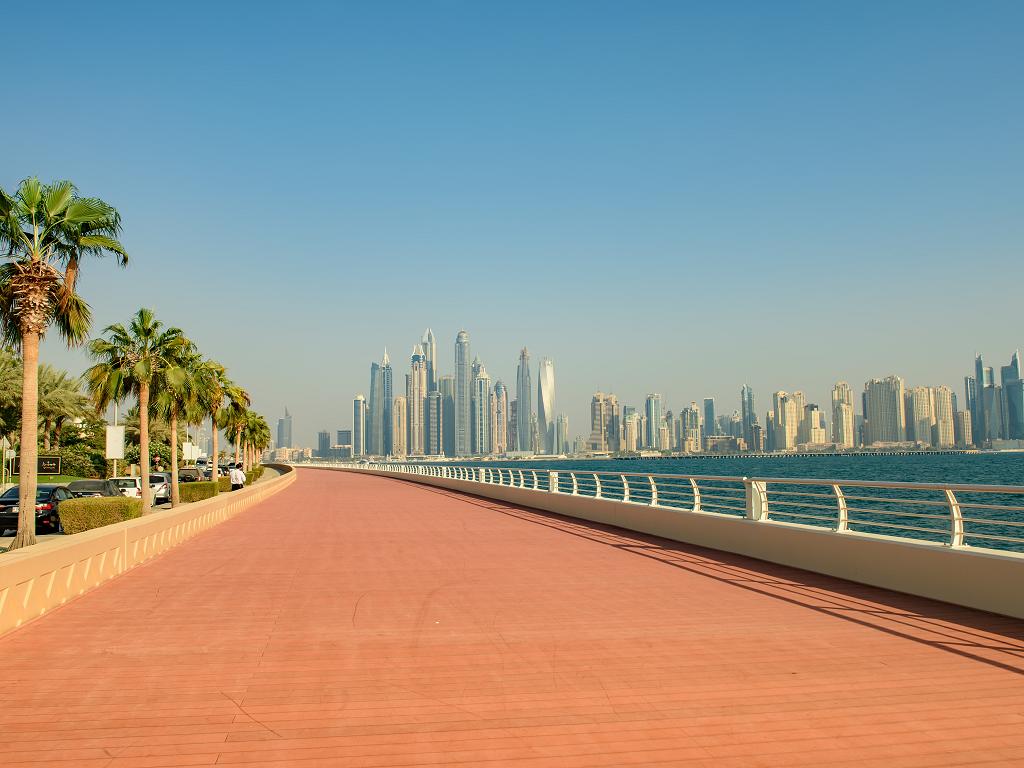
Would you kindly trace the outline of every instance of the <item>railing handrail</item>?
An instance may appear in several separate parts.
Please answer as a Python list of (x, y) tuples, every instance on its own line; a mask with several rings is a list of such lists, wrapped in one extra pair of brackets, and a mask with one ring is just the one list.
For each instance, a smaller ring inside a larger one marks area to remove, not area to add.
[[(990, 502), (964, 501), (963, 494), (976, 493), (1024, 496), (1024, 486), (816, 478), (782, 478), (630, 472), (545, 467), (541, 468), (418, 462), (376, 462), (354, 467), (398, 474), (425, 475), (523, 489), (534, 493), (557, 494), (704, 514), (743, 517), (752, 522), (810, 526), (841, 535), (896, 535), (910, 540), (944, 544), (956, 548), (975, 545), (975, 541), (1024, 550), (1024, 537), (1013, 534), (1024, 525), (1024, 499), (1018, 504), (994, 498)], [(863, 493), (843, 493), (858, 488), (934, 494), (934, 498)], [(817, 488), (824, 492), (794, 490), (791, 486)]]

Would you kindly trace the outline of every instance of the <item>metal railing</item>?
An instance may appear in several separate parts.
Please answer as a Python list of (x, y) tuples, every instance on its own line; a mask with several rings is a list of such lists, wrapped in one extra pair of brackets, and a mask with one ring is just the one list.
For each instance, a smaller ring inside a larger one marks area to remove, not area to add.
[(398, 474), (422, 475), (550, 493), (609, 500), (697, 513), (727, 515), (764, 523), (809, 525), (843, 534), (887, 535), (960, 547), (975, 546), (1024, 552), (1024, 486), (1006, 486), (793, 478), (755, 478), (749, 477), (539, 469), (493, 466), (373, 463), (348, 467)]

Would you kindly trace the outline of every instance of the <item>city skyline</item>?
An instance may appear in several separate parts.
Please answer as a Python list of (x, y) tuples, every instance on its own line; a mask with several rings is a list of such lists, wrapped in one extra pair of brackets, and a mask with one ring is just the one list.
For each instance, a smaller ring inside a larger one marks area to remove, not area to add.
[[(639, 448), (667, 450), (704, 450), (704, 437), (740, 437), (752, 451), (760, 444), (769, 449), (791, 450), (798, 445), (836, 444), (840, 449), (872, 442), (891, 443), (916, 441), (938, 447), (961, 445), (965, 419), (968, 433), (998, 440), (1024, 440), (1024, 383), (1020, 378), (1019, 352), (1014, 348), (1006, 357), (1010, 364), (995, 367), (982, 364), (983, 355), (975, 357), (975, 367), (961, 391), (947, 382), (921, 382), (899, 373), (868, 377), (862, 382), (833, 381), (824, 396), (809, 395), (807, 389), (757, 391), (744, 382), (730, 398), (690, 395), (689, 405), (652, 392), (633, 403), (611, 391), (604, 394), (614, 398), (614, 413), (608, 415), (618, 433), (611, 445), (593, 446), (593, 393), (585, 405), (587, 417), (574, 422), (561, 407), (551, 415), (551, 443), (546, 442), (539, 423), (543, 399), (554, 405), (555, 362), (549, 355), (542, 356), (536, 383), (531, 375), (529, 350), (524, 345), (518, 354), (514, 395), (528, 394), (529, 410), (519, 409), (516, 398), (508, 398), (502, 377), (487, 375), (486, 365), (476, 353), (469, 368), (471, 433), (468, 455), (498, 453), (495, 408), (508, 412), (500, 420), (508, 432), (508, 451), (516, 451), (517, 430), (528, 428), (538, 453), (557, 454), (556, 424), (567, 425), (569, 449), (582, 442), (591, 450), (628, 450), (630, 429), (639, 430), (634, 438)], [(987, 394), (989, 411), (995, 406), (1001, 423), (988, 433), (979, 423), (970, 397), (980, 376), (977, 390)], [(463, 346), (470, 353), (470, 331), (461, 328), (455, 338), (453, 359), (458, 357)], [(444, 359), (435, 353), (436, 387), (455, 377), (447, 374)], [(424, 349), (421, 342), (414, 347), (411, 368), (415, 369)], [(409, 446), (410, 455), (432, 455), (424, 447)], [(439, 397), (434, 411), (444, 413), (444, 397)], [(478, 419), (489, 418), (484, 439)], [(480, 390), (477, 379), (482, 371), (487, 386)], [(488, 400), (481, 405), (474, 399), (481, 391)], [(427, 395), (421, 391), (422, 408), (428, 408)], [(634, 412), (639, 422), (630, 424), (629, 413)], [(687, 425), (700, 431), (688, 437)], [(661, 427), (654, 426), (651, 417), (660, 420)], [(495, 404), (500, 392), (504, 406)], [(481, 450), (479, 441), (484, 440), (489, 447)], [(371, 362), (371, 383), (376, 364)], [(319, 429), (336, 429), (324, 424)]]

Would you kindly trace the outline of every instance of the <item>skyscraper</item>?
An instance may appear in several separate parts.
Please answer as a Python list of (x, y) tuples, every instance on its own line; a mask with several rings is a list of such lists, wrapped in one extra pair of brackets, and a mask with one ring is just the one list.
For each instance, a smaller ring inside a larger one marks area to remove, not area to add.
[(529, 351), (524, 347), (520, 353), (517, 371), (517, 387), (516, 391), (517, 407), (517, 421), (516, 425), (517, 437), (517, 444), (520, 451), (532, 451), (532, 437), (531, 422), (533, 414), (532, 403), (532, 384), (529, 366)]
[(284, 417), (278, 420), (277, 431), (277, 448), (290, 448), (294, 447), (292, 437), (292, 418), (286, 407)]
[(934, 418), (931, 389), (923, 386), (917, 386), (906, 389), (904, 397), (905, 404), (906, 440), (922, 443), (931, 444), (933, 436)]
[(495, 454), (504, 454), (509, 450), (508, 437), (509, 408), (507, 387), (499, 380), (495, 382), (492, 394), (493, 405), (492, 436), (493, 449)]
[(386, 455), (384, 434), (385, 426), (384, 410), (383, 377), (381, 363), (371, 362), (369, 395), (367, 415), (367, 423), (366, 448), (368, 453), (372, 455)]
[(435, 336), (429, 327), (425, 333), (421, 345), (423, 349), (424, 358), (426, 366), (427, 392), (431, 392), (437, 390), (436, 359), (436, 354), (437, 350)]
[(425, 400), (424, 418), (425, 454), (432, 456), (440, 455), (443, 450), (443, 398), (440, 391), (435, 390), (428, 393)]
[(934, 420), (933, 437), (932, 444), (941, 448), (949, 448), (956, 444), (955, 431), (955, 411), (953, 394), (950, 388), (944, 385), (932, 388), (931, 392)]
[(442, 420), (441, 427), (443, 452), (446, 456), (451, 457), (455, 456), (455, 415), (456, 411), (455, 400), (455, 378), (452, 374), (438, 377), (438, 386), (442, 401)]
[(556, 422), (555, 437), (555, 452), (558, 454), (568, 454), (570, 449), (569, 442), (569, 423), (567, 415), (563, 413), (559, 415)]
[(1024, 440), (1024, 382), (1021, 378), (1019, 351), (1014, 351), (1011, 357), (1010, 364), (1001, 368), (1001, 379), (1003, 399), (1005, 403), (1004, 414), (1004, 435), (1006, 439), (1015, 440)]
[(318, 442), (317, 455), (322, 458), (326, 458), (329, 456), (331, 444), (330, 437), (330, 432), (327, 430), (321, 430), (318, 434)]
[(899, 376), (890, 376), (883, 379), (873, 379), (865, 383), (864, 396), (865, 435), (864, 444), (869, 445), (877, 443), (902, 442), (906, 440), (905, 415), (904, 382)]
[(424, 429), (425, 425), (424, 413), (427, 390), (427, 370), (426, 361), (421, 345), (416, 345), (413, 349), (411, 359), (411, 370), (407, 394), (408, 423), (408, 455), (413, 456), (423, 455), (425, 447)]
[(367, 406), (365, 398), (361, 393), (354, 397), (353, 406), (352, 447), (352, 453), (355, 457), (366, 455), (366, 420)]
[(772, 449), (784, 451), (795, 449), (799, 434), (800, 423), (804, 414), (804, 406), (802, 393), (797, 392), (790, 394), (784, 391), (778, 391), (773, 394), (773, 421), (772, 428), (773, 444)]
[(466, 456), (471, 455), (471, 364), (469, 335), (465, 330), (461, 330), (457, 335), (455, 346), (455, 383), (454, 402), (455, 406), (454, 441), (455, 456)]
[(472, 417), (472, 450), (474, 455), (485, 456), (491, 454), (491, 438), (490, 434), (491, 414), (491, 382), (485, 368), (481, 363), (473, 380)]
[(751, 387), (745, 384), (741, 389), (741, 406), (742, 436), (752, 450), (753, 448), (753, 427), (757, 423), (757, 419), (754, 402), (754, 395)]
[(548, 455), (557, 453), (555, 446), (555, 391), (554, 368), (552, 360), (545, 357), (540, 362), (538, 374), (538, 391), (537, 418), (538, 428), (541, 439), (541, 451)]
[(705, 433), (707, 435), (715, 435), (720, 433), (718, 427), (715, 412), (715, 404), (713, 396), (712, 398), (704, 398), (703, 402)]
[[(975, 368), (974, 409), (972, 413), (972, 425), (975, 444), (981, 447), (989, 437), (984, 404), (986, 387), (991, 385), (991, 375), (984, 365), (982, 356), (978, 353), (975, 360)], [(967, 397), (970, 401), (970, 393)]]
[(665, 446), (660, 445), (660, 437), (659, 433), (662, 422), (662, 398), (660, 394), (656, 393), (652, 393), (647, 396), (645, 403), (646, 427), (645, 444), (651, 448), (658, 450), (663, 449)]
[(853, 448), (855, 444), (853, 398), (853, 389), (846, 381), (840, 381), (832, 388), (832, 441), (840, 448)]
[(407, 428), (408, 416), (407, 401), (406, 397), (401, 395), (394, 398), (392, 410), (392, 456), (406, 456), (408, 451), (407, 440)]
[(690, 406), (680, 410), (680, 425), (679, 432), (682, 452), (695, 453), (700, 452), (702, 447), (700, 421), (700, 412), (695, 401), (691, 401)]
[(590, 450), (598, 452), (616, 452), (620, 450), (618, 415), (618, 402), (615, 395), (598, 392), (593, 395), (591, 405), (591, 435), (588, 443)]

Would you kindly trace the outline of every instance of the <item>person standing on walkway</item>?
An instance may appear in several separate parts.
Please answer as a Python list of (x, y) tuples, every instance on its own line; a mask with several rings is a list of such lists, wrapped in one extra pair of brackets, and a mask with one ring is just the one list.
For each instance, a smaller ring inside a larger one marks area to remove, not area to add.
[(244, 473), (240, 465), (236, 465), (229, 471), (229, 477), (232, 491), (240, 490), (244, 487), (246, 478)]

